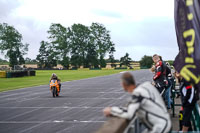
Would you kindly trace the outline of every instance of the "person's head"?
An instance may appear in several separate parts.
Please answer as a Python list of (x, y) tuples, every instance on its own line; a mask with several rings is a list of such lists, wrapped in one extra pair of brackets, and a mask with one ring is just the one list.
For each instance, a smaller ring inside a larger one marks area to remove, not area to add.
[(52, 79), (55, 78), (57, 78), (57, 76), (54, 72), (52, 75)]
[(160, 61), (160, 56), (156, 54), (154, 54), (152, 58), (155, 64), (156, 63), (159, 61)]
[(129, 92), (130, 93), (134, 92), (133, 91), (136, 87), (135, 79), (134, 78), (132, 74), (128, 72), (125, 72), (121, 77), (121, 84), (125, 91)]

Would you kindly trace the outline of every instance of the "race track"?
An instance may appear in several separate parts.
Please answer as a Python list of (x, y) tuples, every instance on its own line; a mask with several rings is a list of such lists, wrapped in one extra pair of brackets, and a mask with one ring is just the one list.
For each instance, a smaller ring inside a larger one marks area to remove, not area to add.
[[(64, 133), (91, 133), (97, 130), (103, 123), (106, 119), (102, 113), (102, 109), (107, 106), (120, 105), (125, 105), (128, 95), (124, 93), (120, 85), (120, 74), (121, 73), (107, 76), (93, 78), (62, 83), (62, 89), (61, 96), (57, 98), (53, 98), (49, 90), (48, 85), (27, 88), (21, 89), (5, 92), (0, 93), (0, 133)], [(152, 73), (149, 72), (149, 70), (140, 70), (132, 72), (136, 78), (137, 84), (145, 81), (150, 81), (152, 77)], [(47, 84), (48, 82), (48, 77), (47, 78)]]

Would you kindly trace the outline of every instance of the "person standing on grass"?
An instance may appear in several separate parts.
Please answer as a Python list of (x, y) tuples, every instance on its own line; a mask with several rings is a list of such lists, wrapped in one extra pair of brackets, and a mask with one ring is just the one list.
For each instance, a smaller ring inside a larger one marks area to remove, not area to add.
[(103, 111), (104, 115), (107, 116), (115, 116), (131, 120), (132, 119), (133, 119), (137, 116), (146, 126), (147, 124), (148, 132), (153, 133), (165, 133), (170, 131), (171, 127), (171, 123), (170, 116), (168, 113), (162, 98), (156, 88), (149, 82), (142, 83), (142, 84), (137, 87), (134, 78), (131, 73), (127, 72), (122, 75), (121, 80), (122, 87), (123, 87), (125, 91), (132, 94), (131, 99), (129, 103), (127, 108), (113, 107), (106, 107)]

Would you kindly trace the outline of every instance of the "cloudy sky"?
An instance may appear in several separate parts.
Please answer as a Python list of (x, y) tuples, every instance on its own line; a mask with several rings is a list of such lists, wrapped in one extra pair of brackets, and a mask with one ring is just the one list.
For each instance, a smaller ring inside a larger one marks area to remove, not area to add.
[[(143, 55), (152, 55), (156, 53), (161, 54), (165, 60), (174, 59), (178, 51), (178, 46), (177, 46), (173, 15), (174, 13), (174, 0), (0, 0), (0, 23), (4, 22), (15, 27), (23, 36), (23, 42), (26, 42), (30, 44), (27, 57), (34, 59), (38, 53), (41, 40), (47, 40), (47, 31), (51, 23), (61, 23), (63, 26), (68, 27), (75, 23), (80, 23), (89, 26), (93, 22), (98, 22), (104, 24), (111, 33), (112, 40), (116, 46), (115, 58), (119, 58), (128, 52), (133, 60), (140, 60)], [(1, 59), (4, 55), (0, 55)]]

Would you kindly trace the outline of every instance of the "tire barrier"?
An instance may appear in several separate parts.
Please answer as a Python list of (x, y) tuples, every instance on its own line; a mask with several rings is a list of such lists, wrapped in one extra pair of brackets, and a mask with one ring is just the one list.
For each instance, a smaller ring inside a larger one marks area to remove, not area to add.
[(101, 68), (89, 68), (89, 70), (101, 70)]
[(115, 70), (126, 69), (128, 68), (126, 67), (116, 67)]
[(5, 78), (6, 76), (6, 71), (0, 71), (0, 78)]
[(32, 76), (36, 76), (36, 72), (33, 70), (31, 71), (14, 71), (0, 72), (0, 77), (5, 78), (13, 78), (17, 77)]

